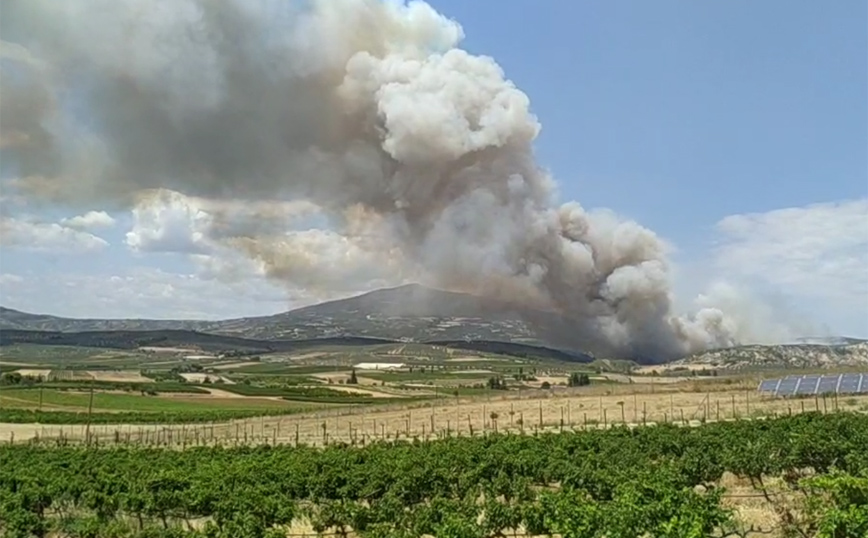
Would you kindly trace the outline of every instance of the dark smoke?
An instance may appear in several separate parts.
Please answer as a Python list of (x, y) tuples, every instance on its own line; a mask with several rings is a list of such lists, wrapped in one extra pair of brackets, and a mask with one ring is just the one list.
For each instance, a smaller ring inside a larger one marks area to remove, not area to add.
[[(605, 211), (587, 211), (576, 202), (555, 206), (553, 181), (535, 162), (532, 145), (541, 127), (529, 110), (529, 101), (491, 58), (471, 55), (457, 47), (463, 30), (421, 2), (402, 3), (367, 0), (318, 0), (303, 9), (292, 4), (221, 0), (100, 0), (58, 3), (46, 0), (9, 0), (2, 7), (2, 157), (13, 162), (18, 173), (15, 188), (33, 197), (65, 203), (101, 203), (140, 207), (166, 198), (168, 190), (219, 208), (221, 201), (243, 200), (254, 204), (304, 199), (317, 207), (349, 246), (382, 256), (387, 267), (444, 288), (494, 295), (568, 315), (578, 331), (602, 339), (613, 354), (667, 357), (733, 343), (733, 323), (715, 309), (704, 309), (690, 319), (673, 316), (665, 247), (653, 232)], [(253, 215), (241, 231), (227, 224), (228, 216), (215, 209), (208, 214), (210, 239), (262, 263), (271, 277), (314, 287), (320, 277), (314, 263), (305, 263), (304, 246), (274, 234), (275, 215)]]

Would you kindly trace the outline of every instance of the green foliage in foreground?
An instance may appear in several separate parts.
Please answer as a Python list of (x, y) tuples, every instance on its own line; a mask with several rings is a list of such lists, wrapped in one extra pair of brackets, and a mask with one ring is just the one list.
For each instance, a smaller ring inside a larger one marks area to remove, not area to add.
[[(868, 518), (868, 416), (804, 414), (772, 420), (708, 424), (694, 429), (667, 425), (532, 436), (496, 435), (480, 438), (454, 438), (426, 443), (378, 443), (364, 447), (200, 447), (184, 450), (119, 447), (99, 449), (13, 445), (0, 447), (0, 529), (9, 538), (39, 536), (102, 537), (207, 537), (258, 538), (284, 536), (284, 526), (301, 517), (307, 517), (318, 532), (354, 533), (363, 537), (408, 537), (482, 538), (509, 535), (514, 528), (567, 538), (698, 538), (710, 536), (735, 536), (731, 513), (720, 505), (724, 491), (714, 485), (726, 470), (761, 484), (764, 477), (782, 476), (801, 486), (807, 500), (802, 537), (831, 538), (865, 536)], [(206, 521), (203, 528), (190, 527), (191, 520)], [(814, 471), (809, 478), (799, 477), (807, 469)]]

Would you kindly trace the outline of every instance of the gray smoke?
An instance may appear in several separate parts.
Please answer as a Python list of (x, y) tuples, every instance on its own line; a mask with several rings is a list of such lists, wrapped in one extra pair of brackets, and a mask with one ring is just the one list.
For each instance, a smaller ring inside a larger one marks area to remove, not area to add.
[[(527, 96), (512, 84), (492, 58), (471, 55), (458, 47), (463, 30), (421, 2), (402, 3), (370, 0), (315, 0), (306, 4), (219, 0), (99, 0), (57, 3), (47, 0), (6, 0), (0, 18), (3, 64), (0, 92), (3, 158), (15, 165), (17, 189), (33, 197), (58, 202), (133, 206), (162, 188), (213, 201), (308, 201), (327, 215), (334, 232), (358, 239), (366, 251), (388, 255), (388, 264), (440, 287), (483, 294), (561, 312), (574, 320), (578, 332), (602, 339), (613, 354), (667, 357), (733, 343), (733, 323), (716, 309), (704, 309), (689, 319), (673, 316), (664, 243), (651, 231), (604, 211), (588, 211), (576, 202), (555, 206), (555, 183), (535, 162), (532, 145), (540, 129)], [(217, 239), (265, 265), (269, 275), (314, 286), (317, 276), (288, 242), (273, 240), (273, 214), (247, 220), (244, 233), (232, 233), (231, 226), (215, 225)]]

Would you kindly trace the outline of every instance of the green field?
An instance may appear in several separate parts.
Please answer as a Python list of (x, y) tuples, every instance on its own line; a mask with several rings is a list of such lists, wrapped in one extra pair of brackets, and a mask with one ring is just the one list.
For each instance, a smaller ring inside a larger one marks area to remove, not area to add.
[[(0, 347), (0, 362), (6, 361), (26, 363), (36, 365), (60, 365), (72, 363), (84, 363), (98, 355), (110, 355), (118, 357), (126, 357), (130, 354), (99, 348), (95, 348), (71, 346), (53, 346), (29, 344), (17, 344)], [(11, 367), (4, 367), (5, 371)]]
[[(173, 413), (186, 412), (194, 413), (209, 409), (238, 411), (281, 410), (301, 407), (289, 401), (257, 398), (223, 398), (142, 396), (138, 394), (111, 393), (95, 391), (93, 395), (93, 411), (98, 412), (133, 412), (150, 413), (169, 412)], [(90, 393), (84, 390), (78, 391), (30, 388), (20, 389), (2, 388), (0, 392), (0, 407), (34, 408), (38, 406), (41, 392), (43, 409), (58, 408), (65, 410), (87, 410), (90, 399)]]
[(288, 362), (262, 362), (258, 363), (252, 363), (239, 366), (230, 370), (241, 373), (260, 374), (278, 374), (307, 375), (317, 373), (333, 372), (337, 370), (335, 365), (298, 365)]
[(135, 369), (145, 368), (155, 363), (162, 362), (160, 369), (168, 370), (173, 366), (186, 362), (182, 357), (154, 355), (134, 350), (122, 350), (103, 348), (30, 344), (15, 344), (0, 347), (0, 371), (9, 371), (26, 366), (14, 366), (1, 364), (5, 362), (20, 364), (35, 368), (68, 369), (78, 370)]

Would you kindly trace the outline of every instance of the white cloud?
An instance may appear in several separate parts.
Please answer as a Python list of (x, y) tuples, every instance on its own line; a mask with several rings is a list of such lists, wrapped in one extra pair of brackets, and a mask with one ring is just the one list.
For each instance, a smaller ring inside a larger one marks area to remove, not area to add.
[(57, 223), (49, 223), (10, 217), (0, 217), (0, 245), (15, 247), (27, 250), (71, 253), (99, 251), (108, 246), (108, 242), (90, 233), (82, 231)]
[(87, 213), (70, 218), (62, 219), (60, 223), (65, 226), (79, 230), (90, 230), (102, 228), (111, 228), (116, 222), (114, 218), (104, 211), (88, 211)]
[(200, 270), (203, 277), (227, 281), (267, 276), (289, 289), (300, 287), (316, 289), (318, 293), (356, 291), (402, 282), (402, 260), (397, 251), (370, 248), (357, 228), (363, 225), (371, 226), (370, 218), (357, 212), (344, 218), (353, 223), (352, 237), (331, 230), (317, 229), (298, 230), (292, 227), (300, 218), (319, 214), (319, 208), (308, 202), (258, 202), (220, 201), (191, 197), (169, 190), (158, 190), (147, 193), (133, 210), (133, 227), (126, 235), (126, 244), (136, 252), (167, 252), (187, 254)]
[(205, 253), (209, 250), (206, 234), (212, 218), (196, 204), (194, 200), (174, 191), (160, 190), (144, 199), (132, 210), (133, 218), (133, 229), (126, 234), (125, 243), (136, 252), (145, 252)]
[(0, 273), (0, 286), (5, 286), (12, 285), (20, 283), (24, 281), (23, 277), (15, 274), (9, 273)]
[(220, 319), (276, 313), (300, 305), (316, 302), (317, 298), (300, 291), (294, 294), (271, 284), (264, 279), (250, 278), (229, 283), (201, 278), (196, 274), (174, 273), (152, 268), (133, 267), (111, 275), (54, 273), (31, 275), (15, 280), (12, 287), (3, 282), (2, 297), (3, 305), (25, 311), (73, 317), (178, 319)]
[(715, 261), (718, 269), (729, 279), (741, 279), (754, 282), (783, 296), (799, 299), (842, 311), (857, 320), (861, 327), (868, 328), (868, 198), (834, 203), (828, 203), (776, 210), (764, 213), (733, 215), (722, 219), (716, 226), (721, 239), (715, 250)]
[(214, 250), (220, 241), (232, 238), (265, 236), (284, 233), (299, 218), (316, 214), (321, 210), (313, 204), (305, 201), (274, 202), (254, 201), (222, 201), (189, 196), (164, 188), (145, 192), (132, 211), (134, 225), (132, 229), (126, 236), (126, 244), (134, 250), (141, 252), (167, 252), (201, 254)]

